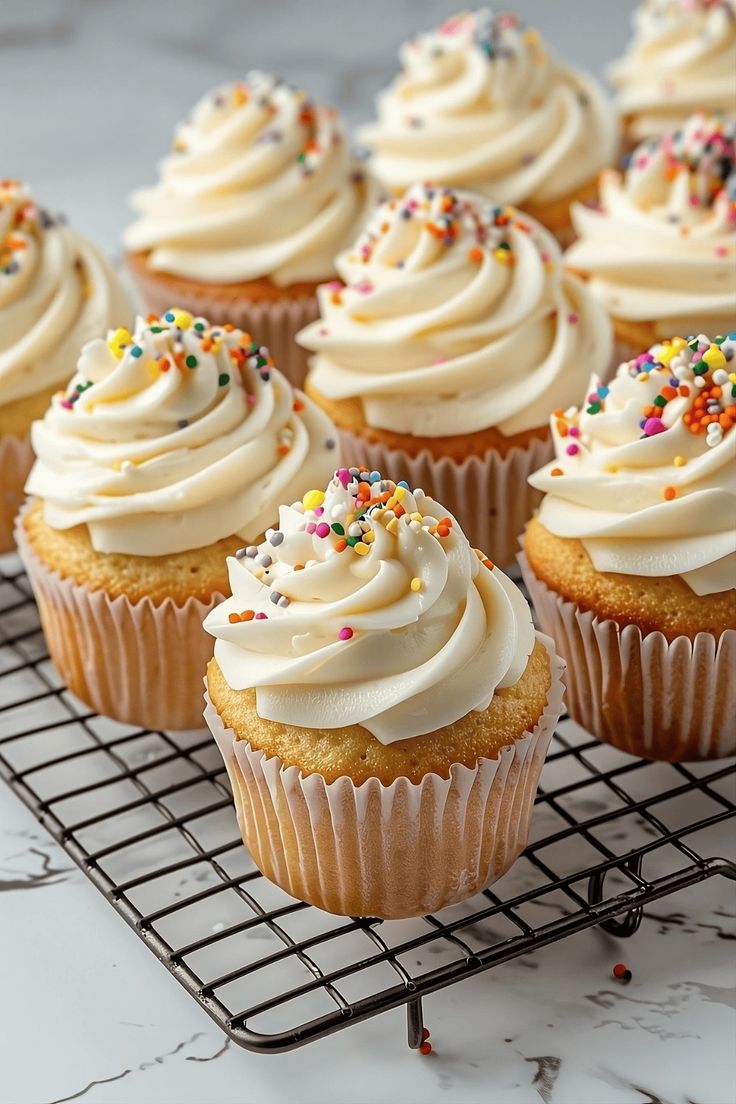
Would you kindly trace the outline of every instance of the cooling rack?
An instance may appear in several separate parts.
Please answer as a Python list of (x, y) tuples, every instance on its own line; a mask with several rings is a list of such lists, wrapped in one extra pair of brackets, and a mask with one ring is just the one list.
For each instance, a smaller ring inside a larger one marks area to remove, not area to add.
[(91, 713), (65, 690), (48, 658), (28, 581), (16, 556), (0, 557), (0, 775), (168, 970), (232, 1040), (248, 1049), (273, 1052), (290, 1049), (397, 1006), (406, 1005), (408, 1045), (418, 1050), (426, 1039), (421, 999), (438, 989), (596, 925), (620, 937), (634, 935), (648, 903), (716, 875), (736, 878), (736, 863), (719, 853), (723, 821), (736, 815), (734, 763), (657, 764), (633, 758), (597, 742), (565, 718), (553, 738), (538, 797), (532, 842), (507, 876), (467, 902), (414, 921), (335, 917), (288, 896), (259, 874), (238, 836), (226, 774), (213, 740), (205, 731), (171, 734), (124, 726)]

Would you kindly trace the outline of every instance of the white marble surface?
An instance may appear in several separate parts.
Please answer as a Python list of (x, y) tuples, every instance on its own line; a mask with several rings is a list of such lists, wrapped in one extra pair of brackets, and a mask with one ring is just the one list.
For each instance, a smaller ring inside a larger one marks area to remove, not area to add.
[[(94, 1104), (166, 1104), (299, 1102), (501, 1104), (726, 1104), (734, 1100), (734, 885), (719, 878), (651, 906), (638, 935), (627, 943), (593, 930), (427, 998), (424, 1011), (436, 1051), (426, 1059), (406, 1050), (404, 1011), (389, 1013), (296, 1052), (278, 1056), (251, 1055), (232, 1045), (163, 969), (14, 796), (0, 783), (0, 1101), (4, 1104), (45, 1104), (79, 1098)], [(406, 33), (450, 12), (450, 3), (416, 0), (331, 3), (327, 0), (170, 2), (55, 0), (5, 0), (0, 7), (0, 70), (4, 89), (3, 174), (27, 178), (45, 204), (65, 211), (73, 222), (114, 254), (127, 215), (125, 197), (131, 188), (152, 178), (154, 163), (167, 147), (173, 124), (205, 88), (255, 65), (276, 70), (342, 106), (352, 122), (368, 116), (371, 96), (394, 70), (395, 46)], [(537, 23), (560, 51), (593, 69), (622, 49), (632, 0), (530, 0), (516, 4), (516, 11)], [(722, 828), (706, 841), (713, 854), (733, 849), (733, 833)], [(611, 965), (627, 960), (635, 978), (625, 987), (611, 979)]]

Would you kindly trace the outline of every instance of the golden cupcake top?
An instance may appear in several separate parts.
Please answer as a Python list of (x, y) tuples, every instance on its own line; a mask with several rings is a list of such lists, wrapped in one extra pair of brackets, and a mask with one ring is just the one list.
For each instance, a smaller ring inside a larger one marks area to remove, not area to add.
[(301, 332), (297, 340), (316, 354), (311, 363), (310, 387), (330, 399), (359, 398), (367, 424), (416, 436), (439, 437), (498, 427), (507, 437), (546, 424), (550, 404), (574, 402), (592, 370), (604, 374), (611, 355), (610, 323), (603, 309), (579, 280), (564, 271), (558, 243), (545, 228), (516, 208), (493, 204), (477, 194), (429, 184), (413, 184), (404, 197), (380, 205), (354, 246), (335, 259), (340, 279), (319, 288), (320, 319)]
[(226, 284), (267, 278), (279, 286), (325, 279), (333, 272), (332, 257), (349, 242), (363, 221), (374, 192), (349, 148), (342, 121), (336, 109), (313, 103), (304, 92), (269, 74), (253, 70), (242, 80), (213, 89), (196, 104), (189, 118), (177, 128), (171, 153), (161, 164), (158, 185), (136, 192), (131, 199), (139, 217), (125, 233), (126, 249), (146, 252), (150, 268), (199, 281)]
[(632, 154), (625, 174), (610, 169), (601, 176), (599, 208), (574, 205), (571, 215), (579, 238), (565, 254), (568, 267), (589, 277), (591, 288), (615, 317), (634, 321), (655, 322), (658, 333), (695, 332), (707, 325), (712, 332), (729, 329), (736, 314), (736, 287), (733, 280), (736, 252), (736, 117), (720, 118), (697, 113), (681, 129), (641, 144)]
[(512, 14), (483, 8), (457, 14), (404, 44), (400, 50), (401, 74), (377, 99), (377, 121), (360, 129), (359, 138), (372, 152), (369, 168), (394, 194), (400, 194), (417, 179), (475, 189), (496, 202), (522, 204), (528, 199), (541, 204), (560, 199), (593, 180), (597, 172), (616, 157), (617, 126), (612, 109), (599, 85), (586, 75), (560, 65), (550, 54), (538, 33)]
[(710, 339), (705, 335), (664, 340), (620, 367), (609, 385), (594, 377), (583, 406), (555, 411), (551, 421), (556, 458), (530, 479), (531, 484), (546, 493), (538, 516), (543, 525), (558, 537), (580, 538), (596, 570), (643, 576), (680, 575), (696, 594), (708, 594), (736, 588), (736, 332)]
[(295, 493), (308, 481), (323, 477), (334, 467), (337, 445), (334, 427), (307, 397), (294, 390), (273, 364), (268, 349), (232, 325), (214, 325), (183, 310), (171, 309), (160, 317), (139, 318), (132, 332), (122, 326), (85, 345), (68, 388), (55, 396), (44, 419), (33, 424), (32, 439), (37, 458), (26, 489), (44, 501), (46, 522), (59, 530), (85, 523), (95, 550), (155, 556), (206, 546), (228, 536), (257, 537), (276, 516), (281, 495)]
[(474, 710), (486, 710), (497, 687), (514, 685), (523, 672), (535, 641), (530, 611), (520, 592), (480, 551), (471, 549), (456, 519), (422, 491), (383, 477), (379, 472), (355, 467), (338, 469), (324, 490), (315, 488), (279, 512), (278, 528), (267, 530), (263, 543), (247, 546), (228, 561), (232, 596), (208, 614), (204, 627), (216, 638), (215, 657), (231, 689), (255, 688), (259, 716), (300, 727), (338, 728), (359, 723), (384, 744), (438, 730)]
[(114, 318), (130, 321), (128, 301), (110, 265), (98, 250), (68, 226), (61, 216), (51, 214), (37, 202), (28, 186), (19, 180), (0, 179), (0, 405), (27, 398), (51, 388), (67, 378), (82, 344), (111, 325)]

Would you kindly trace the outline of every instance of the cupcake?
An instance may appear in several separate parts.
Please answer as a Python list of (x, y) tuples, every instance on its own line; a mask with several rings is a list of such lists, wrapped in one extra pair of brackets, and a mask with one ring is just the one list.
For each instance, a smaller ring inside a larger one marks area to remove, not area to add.
[(736, 112), (736, 6), (733, 0), (643, 0), (634, 16), (634, 35), (623, 58), (609, 68), (609, 78), (616, 90), (616, 103), (624, 122), (627, 141), (632, 147), (644, 139), (665, 134), (683, 125), (693, 111)]
[(292, 383), (302, 384), (305, 358), (293, 342), (293, 334), (316, 315), (315, 285), (333, 275), (333, 256), (351, 241), (364, 220), (373, 194), (349, 149), (339, 115), (334, 109), (312, 104), (301, 91), (272, 76), (254, 70), (243, 81), (217, 88), (203, 97), (176, 133), (172, 153), (160, 165), (160, 181), (155, 187), (135, 193), (132, 201), (140, 216), (124, 234), (127, 260), (145, 305), (159, 313), (172, 301), (219, 324), (228, 321), (258, 335)]
[(736, 117), (727, 122), (695, 114), (680, 131), (642, 144), (634, 153), (625, 174), (610, 170), (601, 176), (601, 206), (595, 210), (575, 204), (572, 215), (578, 239), (566, 253), (566, 267), (588, 279), (590, 288), (612, 315), (617, 342), (617, 362), (631, 357), (671, 333), (727, 332), (736, 317), (736, 144)]
[(527, 477), (551, 455), (548, 419), (550, 407), (576, 401), (592, 371), (603, 373), (609, 365), (612, 346), (610, 324), (603, 308), (580, 281), (564, 272), (558, 243), (543, 227), (515, 209), (493, 206), (477, 195), (415, 184), (403, 198), (381, 205), (354, 247), (337, 258), (336, 266), (344, 284), (332, 283), (319, 288), (321, 318), (299, 334), (299, 341), (315, 352), (306, 389), (341, 428), (347, 461), (398, 474), (442, 502), (463, 521), (469, 539), (502, 565), (514, 559), (518, 536), (540, 498), (527, 485)]
[(243, 840), (261, 870), (286, 891), (333, 913), (391, 918), (422, 915), (471, 896), (505, 872), (526, 844), (537, 784), (561, 703), (561, 667), (548, 640), (535, 635), (528, 606), (515, 586), (477, 550), (472, 550), (453, 516), (421, 491), (354, 467), (338, 470), (325, 491), (313, 490), (279, 514), (279, 528), (263, 544), (228, 562), (232, 595), (208, 616), (204, 626), (216, 637), (215, 654), (208, 668), (206, 717), (227, 764)]
[(598, 84), (582, 73), (563, 67), (549, 55), (537, 32), (509, 14), (493, 15), (487, 8), (456, 16), (405, 44), (399, 53), (403, 72), (377, 99), (377, 121), (359, 130), (359, 138), (372, 152), (370, 171), (397, 197), (417, 179), (471, 189), (497, 203), (521, 205), (567, 243), (570, 236), (569, 204), (573, 200), (595, 200), (598, 172), (617, 157), (618, 129), (612, 108)]
[(28, 187), (16, 180), (1, 180), (0, 185), (0, 553), (13, 549), (13, 520), (23, 499), (23, 487), (34, 459), (28, 434), (33, 420), (43, 414), (55, 390), (69, 378), (81, 344), (105, 332), (115, 318), (130, 322), (129, 306), (117, 278), (107, 261), (88, 241), (37, 205)]
[(325, 415), (274, 368), (267, 349), (233, 326), (216, 327), (181, 310), (169, 310), (160, 318), (138, 319), (132, 336), (124, 327), (85, 345), (68, 390), (55, 396), (44, 418), (32, 426), (32, 441), (37, 457), (26, 488), (32, 500), (15, 527), (19, 546), (35, 592), (51, 657), (70, 690), (99, 713), (149, 728), (187, 729), (202, 725), (202, 678), (213, 648), (201, 622), (227, 590), (224, 560), (246, 541), (259, 541), (278, 517), (278, 503), (284, 495), (293, 496), (334, 470), (336, 434)]
[(523, 572), (540, 621), (568, 662), (567, 703), (571, 715), (599, 738), (648, 759), (677, 760), (716, 758), (736, 753), (736, 344), (736, 333), (724, 337), (664, 340), (619, 369), (609, 387), (594, 379), (582, 408), (556, 412), (552, 420), (556, 459), (531, 478), (533, 485), (546, 494), (538, 514), (524, 536)]

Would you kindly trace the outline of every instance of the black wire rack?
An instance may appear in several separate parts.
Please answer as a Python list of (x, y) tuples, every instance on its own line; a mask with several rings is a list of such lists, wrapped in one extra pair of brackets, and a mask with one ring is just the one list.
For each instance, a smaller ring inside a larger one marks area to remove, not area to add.
[(238, 836), (226, 773), (213, 740), (206, 732), (168, 734), (124, 726), (91, 713), (66, 691), (49, 661), (30, 588), (17, 557), (0, 559), (0, 775), (171, 973), (232, 1040), (248, 1049), (273, 1052), (290, 1049), (394, 1007), (407, 1006), (408, 1045), (420, 1049), (426, 1037), (421, 998), (443, 987), (596, 925), (620, 937), (636, 933), (646, 904), (715, 875), (736, 878), (736, 862), (719, 854), (724, 836), (722, 822), (736, 814), (734, 763), (657, 764), (633, 758), (595, 741), (567, 719), (554, 735), (538, 796), (532, 843), (506, 876), (468, 902), (416, 920), (390, 921), (332, 916), (287, 895), (259, 874)]

